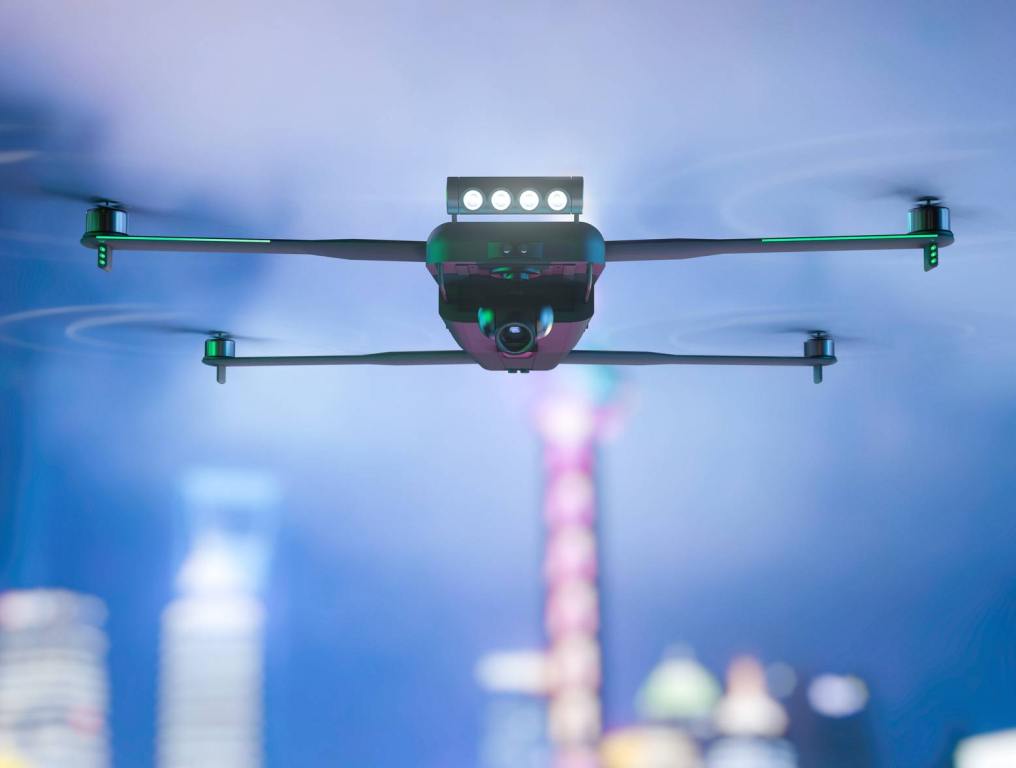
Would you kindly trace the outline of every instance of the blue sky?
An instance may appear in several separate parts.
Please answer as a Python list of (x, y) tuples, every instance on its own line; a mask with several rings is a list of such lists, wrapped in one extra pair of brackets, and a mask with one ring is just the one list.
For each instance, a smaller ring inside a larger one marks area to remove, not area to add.
[[(78, 245), (82, 212), (77, 205), (22, 194), (24, 179), (58, 181), (174, 212), (169, 218), (134, 216), (131, 231), (274, 237), (424, 238), (442, 219), (446, 175), (583, 174), (587, 218), (609, 238), (901, 232), (908, 204), (882, 193), (900, 184), (927, 188), (955, 204), (956, 243), (927, 275), (915, 253), (740, 255), (677, 263), (607, 265), (585, 347), (795, 354), (798, 339), (752, 332), (754, 318), (806, 319), (877, 343), (843, 345), (821, 388), (798, 370), (650, 369), (627, 372), (628, 425), (601, 455), (609, 723), (630, 722), (634, 689), (668, 644), (688, 642), (716, 669), (741, 650), (815, 669), (862, 673), (873, 685), (878, 742), (887, 765), (928, 765), (952, 727), (972, 731), (1016, 725), (1011, 642), (1016, 568), (1011, 558), (1015, 356), (1010, 332), (1016, 106), (1006, 94), (1016, 72), (1016, 11), (1007, 3), (598, 3), (292, 3), (134, 5), (0, 2), (6, 37), (0, 56), (3, 149), (38, 151), (33, 159), (0, 165), (0, 315), (82, 306), (124, 305), (271, 339), (258, 352), (350, 352), (451, 346), (438, 318), (434, 285), (421, 266), (282, 257), (123, 254), (106, 275)], [(471, 680), (473, 660), (488, 649), (540, 642), (539, 462), (528, 413), (549, 376), (507, 377), (476, 370), (240, 370), (219, 388), (188, 338), (167, 338), (156, 350), (114, 333), (91, 337), (117, 350), (67, 340), (65, 326), (92, 310), (70, 310), (2, 324), (4, 584), (57, 583), (97, 592), (112, 608), (115, 752), (119, 766), (151, 762), (157, 620), (180, 556), (181, 478), (195, 465), (254, 467), (275, 476), (285, 488), (269, 600), (268, 752), (274, 764), (470, 765), (475, 758), (480, 696)], [(510, 486), (495, 480), (504, 460), (523, 469)]]

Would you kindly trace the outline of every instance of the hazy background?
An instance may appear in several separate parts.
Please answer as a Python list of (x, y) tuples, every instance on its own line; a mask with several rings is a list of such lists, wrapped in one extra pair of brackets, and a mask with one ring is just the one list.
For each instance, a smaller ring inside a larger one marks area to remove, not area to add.
[(181, 479), (195, 466), (257, 468), (282, 484), (268, 601), (267, 752), (272, 765), (466, 766), (475, 763), (480, 695), (471, 676), (475, 658), (492, 648), (540, 644), (540, 459), (529, 413), (541, 387), (560, 373), (513, 378), (471, 368), (235, 370), (224, 388), (200, 362), (200, 339), (132, 334), (100, 321), (68, 339), (68, 325), (130, 311), (273, 339), (239, 345), (240, 355), (449, 348), (432, 281), (421, 265), (349, 263), (298, 256), (119, 254), (109, 275), (79, 246), (84, 206), (31, 194), (38, 184), (59, 183), (173, 212), (167, 217), (132, 215), (131, 232), (266, 237), (424, 238), (443, 218), (446, 175), (583, 174), (587, 219), (609, 238), (903, 232), (908, 203), (888, 193), (900, 185), (918, 186), (953, 202), (956, 240), (935, 272), (922, 273), (920, 252), (724, 256), (681, 263), (607, 265), (585, 348), (797, 354), (800, 339), (751, 331), (755, 318), (800, 320), (877, 343), (838, 345), (839, 361), (819, 388), (800, 369), (636, 369), (627, 373), (628, 426), (602, 455), (607, 725), (631, 722), (633, 692), (669, 643), (690, 643), (714, 669), (742, 650), (812, 669), (858, 673), (869, 681), (880, 750), (886, 765), (931, 765), (952, 734), (1016, 725), (1016, 560), (1012, 557), (1016, 372), (1012, 302), (1014, 215), (1016, 8), (1007, 2), (541, 3), (224, 3), (0, 2), (0, 495), (0, 587), (60, 585), (101, 595), (110, 610), (114, 751), (118, 766), (150, 764), (153, 753), (158, 622), (181, 558)]

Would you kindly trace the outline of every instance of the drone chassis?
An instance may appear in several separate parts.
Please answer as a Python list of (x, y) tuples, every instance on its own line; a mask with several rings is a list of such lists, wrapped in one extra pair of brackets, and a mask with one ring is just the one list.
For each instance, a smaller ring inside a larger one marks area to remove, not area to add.
[[(596, 284), (607, 262), (681, 260), (721, 254), (750, 253), (916, 249), (923, 250), (925, 271), (938, 267), (939, 249), (953, 243), (948, 209), (933, 198), (921, 198), (909, 214), (909, 231), (904, 234), (708, 239), (605, 240), (596, 228), (580, 220), (583, 184), (581, 177), (448, 177), (447, 200), (451, 220), (434, 229), (427, 241), (364, 240), (308, 240), (128, 235), (126, 207), (106, 200), (88, 211), (82, 244), (97, 251), (98, 267), (110, 271), (115, 251), (163, 251), (306, 254), (353, 260), (423, 262), (438, 286), (439, 312), (460, 350), (389, 352), (357, 355), (237, 357), (235, 341), (224, 333), (211, 333), (205, 341), (203, 363), (216, 368), (218, 382), (225, 383), (227, 368), (304, 365), (440, 365), (476, 363), (489, 370), (516, 372), (549, 370), (560, 364), (613, 365), (741, 365), (811, 367), (816, 384), (822, 381), (823, 368), (837, 362), (833, 336), (817, 329), (807, 335), (802, 356), (677, 355), (657, 352), (574, 350), (594, 313)], [(458, 221), (460, 214), (543, 214), (568, 215), (569, 221)], [(567, 201), (566, 207), (546, 207), (555, 194)], [(499, 194), (510, 201), (504, 208), (491, 207)], [(537, 207), (520, 206), (528, 194)]]

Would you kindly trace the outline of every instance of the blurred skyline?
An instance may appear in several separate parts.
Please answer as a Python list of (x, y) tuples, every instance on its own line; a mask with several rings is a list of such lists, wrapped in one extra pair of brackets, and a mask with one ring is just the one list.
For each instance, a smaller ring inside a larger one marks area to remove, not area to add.
[(132, 232), (221, 236), (423, 238), (444, 219), (444, 177), (459, 174), (583, 174), (587, 219), (609, 238), (902, 232), (908, 205), (891, 191), (915, 185), (954, 204), (955, 243), (927, 275), (916, 252), (721, 256), (685, 262), (608, 265), (596, 289), (597, 313), (580, 347), (767, 354), (797, 354), (799, 337), (758, 333), (756, 320), (816, 325), (848, 336), (820, 387), (798, 369), (637, 369), (624, 372), (628, 417), (599, 459), (605, 726), (635, 723), (635, 694), (668, 645), (687, 642), (716, 674), (741, 652), (790, 663), (807, 673), (860, 674), (872, 687), (871, 717), (882, 765), (932, 765), (953, 735), (1016, 726), (1016, 565), (1012, 558), (1016, 366), (1009, 258), (1016, 234), (1010, 169), (1016, 161), (1016, 102), (1004, 96), (1016, 72), (1016, 7), (987, 0), (961, 8), (945, 2), (621, 4), (349, 3), (86, 4), (0, 3), (0, 290), (0, 588), (59, 586), (98, 595), (109, 609), (113, 758), (118, 767), (153, 763), (159, 620), (190, 542), (184, 481), (196, 467), (265, 472), (280, 483), (272, 563), (265, 580), (266, 764), (476, 765), (482, 705), (472, 665), (489, 650), (542, 644), (540, 453), (532, 412), (545, 387), (568, 373), (507, 377), (472, 368), (235, 370), (224, 387), (200, 361), (200, 338), (150, 335), (123, 327), (123, 317), (174, 319), (269, 339), (240, 344), (240, 354), (365, 352), (454, 346), (437, 315), (436, 286), (421, 265), (339, 262), (315, 257), (124, 253), (108, 275), (78, 243), (85, 206), (35, 195), (38, 186), (63, 185), (163, 210), (132, 215)]

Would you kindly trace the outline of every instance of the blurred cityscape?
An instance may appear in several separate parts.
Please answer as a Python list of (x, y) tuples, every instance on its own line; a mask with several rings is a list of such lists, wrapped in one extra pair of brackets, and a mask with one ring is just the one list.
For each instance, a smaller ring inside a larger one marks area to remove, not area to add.
[[(478, 768), (874, 768), (881, 765), (869, 712), (878, 692), (848, 669), (806, 674), (790, 663), (743, 655), (730, 659), (725, 671), (708, 669), (689, 646), (662, 647), (659, 660), (632, 695), (637, 722), (613, 724), (603, 706), (602, 617), (598, 534), (597, 463), (600, 444), (621, 428), (625, 401), (609, 371), (599, 371), (546, 392), (537, 409), (535, 423), (544, 457), (544, 647), (495, 649), (476, 661), (475, 678), (485, 698), (479, 717)], [(156, 763), (161, 768), (255, 768), (263, 764), (264, 604), (259, 596), (269, 571), (275, 512), (282, 496), (274, 480), (256, 472), (204, 470), (191, 473), (182, 482), (186, 521), (174, 598), (162, 612)], [(0, 768), (108, 768), (112, 765), (106, 610), (99, 598), (53, 587), (0, 592)], [(1016, 729), (955, 740), (937, 768), (1012, 768), (1016, 763)]]

